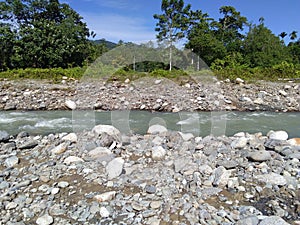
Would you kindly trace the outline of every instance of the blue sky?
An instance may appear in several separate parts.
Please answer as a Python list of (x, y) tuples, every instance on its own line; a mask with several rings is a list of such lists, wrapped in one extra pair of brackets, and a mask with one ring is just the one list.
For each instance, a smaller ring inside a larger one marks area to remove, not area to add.
[[(90, 29), (96, 32), (96, 39), (104, 38), (107, 40), (116, 42), (120, 40), (140, 43), (155, 39), (156, 32), (154, 31), (156, 22), (153, 18), (153, 14), (161, 14), (160, 10), (161, 0), (72, 0), (62, 0), (61, 2), (67, 3), (82, 16)], [(298, 31), (298, 37), (300, 37), (300, 0), (185, 0), (186, 4), (190, 3), (193, 10), (200, 9), (204, 12), (208, 13), (210, 17), (217, 19), (221, 17), (219, 13), (219, 8), (224, 5), (231, 5), (251, 22), (258, 24), (259, 17), (264, 17), (266, 26), (272, 30), (276, 35), (284, 31), (289, 34), (294, 30)], [(288, 36), (285, 40), (288, 41)]]

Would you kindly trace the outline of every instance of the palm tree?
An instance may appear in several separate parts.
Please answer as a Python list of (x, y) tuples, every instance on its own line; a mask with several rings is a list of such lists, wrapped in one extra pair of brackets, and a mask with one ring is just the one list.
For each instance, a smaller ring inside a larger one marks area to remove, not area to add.
[(287, 35), (287, 33), (286, 32), (282, 32), (279, 34), (279, 38), (280, 36), (283, 40)]
[(297, 31), (293, 31), (293, 32), (289, 34), (291, 40), (295, 40), (297, 38), (297, 34), (298, 32)]

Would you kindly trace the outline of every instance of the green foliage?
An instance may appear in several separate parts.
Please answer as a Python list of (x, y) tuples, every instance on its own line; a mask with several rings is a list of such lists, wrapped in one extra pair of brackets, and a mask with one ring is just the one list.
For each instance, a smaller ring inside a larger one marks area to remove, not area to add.
[(90, 35), (88, 29), (81, 16), (66, 4), (62, 4), (57, 0), (34, 0), (30, 1), (24, 0), (7, 0), (0, 3), (1, 21), (8, 21), (5, 26), (11, 26), (1, 30), (0, 36), (3, 40), (5, 45), (9, 46), (13, 45), (13, 49), (5, 50), (10, 52), (8, 60), (0, 65), (1, 69), (12, 68), (47, 68), (60, 67), (67, 68), (71, 66), (81, 66), (83, 65), (93, 49), (92, 44), (86, 39)]
[(244, 41), (244, 49), (243, 53), (248, 64), (252, 67), (272, 67), (272, 66), (280, 63), (284, 60), (289, 60), (290, 57), (287, 50), (278, 37), (273, 34), (270, 29), (266, 28), (263, 23), (257, 26), (256, 25), (251, 28)]
[(70, 78), (79, 79), (83, 76), (85, 69), (79, 67), (75, 67), (73, 68), (66, 69), (60, 68), (44, 69), (36, 68), (16, 69), (0, 72), (0, 78), (11, 79), (45, 79), (55, 81), (53, 82), (61, 81), (63, 76)]

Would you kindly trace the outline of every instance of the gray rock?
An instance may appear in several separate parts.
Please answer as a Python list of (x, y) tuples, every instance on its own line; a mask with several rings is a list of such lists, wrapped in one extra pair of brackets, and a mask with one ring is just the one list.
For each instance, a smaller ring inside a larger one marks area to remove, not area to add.
[(119, 140), (121, 140), (121, 134), (119, 130), (114, 127), (110, 125), (98, 125), (94, 127), (92, 131), (93, 132), (98, 135), (103, 135), (101, 134), (105, 133), (109, 135), (114, 137), (118, 137)]
[(255, 216), (251, 216), (246, 218), (245, 218), (238, 221), (237, 224), (238, 225), (258, 225), (259, 221), (259, 219)]
[(16, 143), (14, 142), (8, 142), (10, 143), (5, 143), (2, 148), (3, 149), (6, 151), (10, 152), (11, 151), (12, 151), (16, 149)]
[(262, 150), (263, 151), (258, 151), (252, 152), (249, 154), (249, 158), (254, 161), (259, 162), (261, 162), (269, 160), (272, 158), (270, 152)]
[(213, 177), (214, 175), (213, 185), (220, 187), (225, 187), (227, 184), (231, 174), (231, 171), (227, 170), (222, 166), (219, 167), (214, 170)]
[(53, 217), (47, 214), (46, 214), (42, 216), (37, 219), (36, 222), (38, 225), (48, 225), (53, 224), (54, 220)]
[(282, 140), (279, 140), (269, 139), (265, 142), (264, 146), (268, 149), (273, 150), (277, 147), (282, 146), (284, 144)]
[(287, 182), (285, 178), (282, 176), (278, 174), (272, 172), (272, 173), (260, 175), (257, 175), (256, 178), (258, 181), (268, 184), (275, 185), (283, 186), (286, 185)]
[(121, 158), (116, 158), (114, 159), (107, 164), (106, 169), (108, 175), (108, 179), (110, 180), (116, 178), (122, 174), (123, 168), (125, 161)]
[(145, 187), (145, 191), (149, 194), (154, 194), (156, 191), (156, 187), (152, 185), (146, 185)]
[(23, 149), (30, 149), (36, 147), (38, 144), (39, 143), (35, 140), (30, 140), (24, 143), (17, 147), (22, 150)]
[(112, 151), (107, 148), (102, 147), (98, 147), (90, 151), (89, 152), (88, 154), (91, 158), (96, 159), (101, 159), (105, 160), (107, 159), (111, 159), (111, 157), (113, 157)]
[(231, 160), (223, 159), (225, 160), (221, 160), (217, 162), (218, 167), (219, 166), (222, 166), (226, 168), (227, 169), (232, 169), (236, 168), (239, 164), (236, 160), (232, 159)]
[(181, 171), (182, 169), (186, 167), (190, 160), (191, 159), (189, 159), (185, 157), (183, 157), (176, 159), (174, 162), (175, 172), (177, 173)]
[(12, 156), (8, 158), (5, 160), (5, 166), (9, 168), (12, 167), (13, 167), (19, 163), (19, 158), (16, 156)]
[(8, 102), (7, 104), (6, 102), (6, 106), (5, 104), (4, 110), (8, 111), (11, 110), (16, 110), (17, 109), (17, 105), (14, 103)]
[(276, 216), (271, 216), (266, 218), (265, 218), (258, 224), (261, 225), (289, 225), (289, 223), (288, 223), (280, 217)]
[(10, 136), (6, 131), (0, 131), (0, 142), (5, 142), (9, 140)]

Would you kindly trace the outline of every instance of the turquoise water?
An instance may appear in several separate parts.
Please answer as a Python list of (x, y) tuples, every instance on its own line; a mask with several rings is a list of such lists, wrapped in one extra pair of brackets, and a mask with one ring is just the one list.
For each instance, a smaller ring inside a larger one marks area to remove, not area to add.
[(202, 112), (190, 113), (186, 112), (174, 113), (153, 113), (146, 111), (120, 111), (106, 112), (84, 111), (28, 111), (24, 112), (18, 111), (2, 111), (0, 114), (0, 130), (4, 130), (13, 135), (17, 134), (21, 131), (26, 131), (34, 136), (38, 134), (45, 135), (51, 133), (79, 131), (85, 129), (90, 129), (97, 124), (112, 124), (124, 133), (135, 133), (144, 134), (150, 125), (155, 124), (161, 124), (172, 130), (176, 130), (184, 132), (191, 132), (199, 136), (205, 136), (210, 134), (217, 135), (232, 135), (238, 132), (243, 131), (251, 133), (261, 132), (264, 134), (271, 130), (286, 130), (290, 137), (300, 137), (300, 113), (285, 113), (263, 112)]

